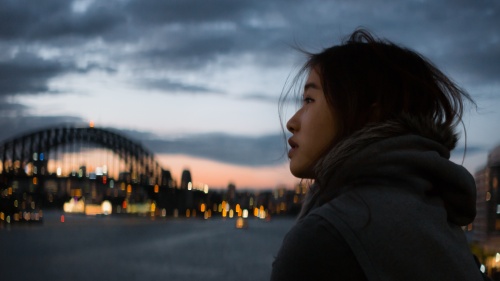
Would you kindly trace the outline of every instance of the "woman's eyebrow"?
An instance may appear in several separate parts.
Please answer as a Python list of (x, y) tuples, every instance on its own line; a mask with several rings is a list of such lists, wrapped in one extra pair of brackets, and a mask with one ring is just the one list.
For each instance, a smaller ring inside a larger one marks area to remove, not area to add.
[(304, 91), (307, 91), (309, 89), (320, 89), (320, 88), (316, 83), (312, 82), (307, 82), (309, 83), (306, 83), (304, 87)]

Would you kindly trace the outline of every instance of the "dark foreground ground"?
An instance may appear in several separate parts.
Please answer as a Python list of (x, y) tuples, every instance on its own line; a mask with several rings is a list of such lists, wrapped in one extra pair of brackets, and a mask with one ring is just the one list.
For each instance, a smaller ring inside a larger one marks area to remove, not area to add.
[(268, 222), (254, 218), (248, 219), (249, 225), (248, 229), (235, 229), (235, 219), (158, 219), (154, 220), (144, 217), (90, 217), (75, 215), (66, 215), (64, 224), (60, 221), (62, 213), (52, 212), (45, 214), (44, 224), (22, 224), (6, 226), (0, 226), (0, 281), (15, 280), (118, 280), (122, 281), (131, 280), (205, 280), (268, 280), (271, 272), (271, 264), (285, 234), (294, 223), (294, 218), (277, 218)]

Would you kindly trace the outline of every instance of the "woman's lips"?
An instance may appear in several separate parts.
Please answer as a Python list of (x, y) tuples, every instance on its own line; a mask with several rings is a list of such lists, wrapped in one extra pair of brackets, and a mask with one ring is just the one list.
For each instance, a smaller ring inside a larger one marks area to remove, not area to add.
[(296, 150), (298, 147), (297, 143), (290, 139), (289, 138), (288, 143), (290, 146), (291, 147), (288, 153), (288, 157), (291, 158), (293, 154)]

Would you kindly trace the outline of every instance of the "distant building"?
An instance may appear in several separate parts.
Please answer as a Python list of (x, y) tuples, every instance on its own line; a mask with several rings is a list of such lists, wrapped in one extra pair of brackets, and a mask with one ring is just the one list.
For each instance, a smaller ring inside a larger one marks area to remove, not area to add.
[(500, 145), (488, 154), (487, 166), (475, 173), (475, 178), (477, 190), (477, 200), (476, 198), (477, 213), (476, 218), (472, 226), (472, 229), (474, 233), (473, 240), (488, 244), (494, 240), (498, 239), (498, 243), (494, 242), (500, 252), (500, 193), (498, 189), (500, 174)]
[(181, 176), (181, 180), (180, 189), (191, 189), (192, 187), (192, 179), (190, 171), (188, 169), (184, 169)]
[(175, 186), (174, 182), (172, 178), (171, 173), (169, 170), (163, 170), (162, 168), (161, 177), (161, 184), (162, 186), (166, 186), (171, 188)]
[(236, 188), (235, 184), (231, 183), (229, 183), (227, 189), (227, 200), (230, 202), (234, 202), (236, 198)]
[(467, 234), (472, 234), (471, 238), (472, 242), (476, 243), (480, 249), (482, 257), (480, 257), (489, 269), (496, 273), (500, 268), (500, 202), (499, 182), (500, 178), (500, 146), (498, 146), (489, 153), (486, 166), (475, 173), (475, 179), (477, 190), (477, 197), (476, 201), (477, 213), (474, 222), (466, 228)]

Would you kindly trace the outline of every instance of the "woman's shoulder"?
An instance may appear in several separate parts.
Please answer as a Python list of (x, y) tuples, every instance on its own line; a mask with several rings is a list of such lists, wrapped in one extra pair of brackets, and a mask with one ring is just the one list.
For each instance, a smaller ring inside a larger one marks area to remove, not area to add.
[(273, 269), (272, 280), (295, 280), (308, 279), (319, 280), (335, 278), (342, 280), (346, 279), (353, 280), (365, 280), (364, 275), (352, 251), (340, 233), (330, 224), (321, 217), (313, 215), (308, 215), (297, 222), (295, 226), (286, 235), (281, 248), (273, 264)]

